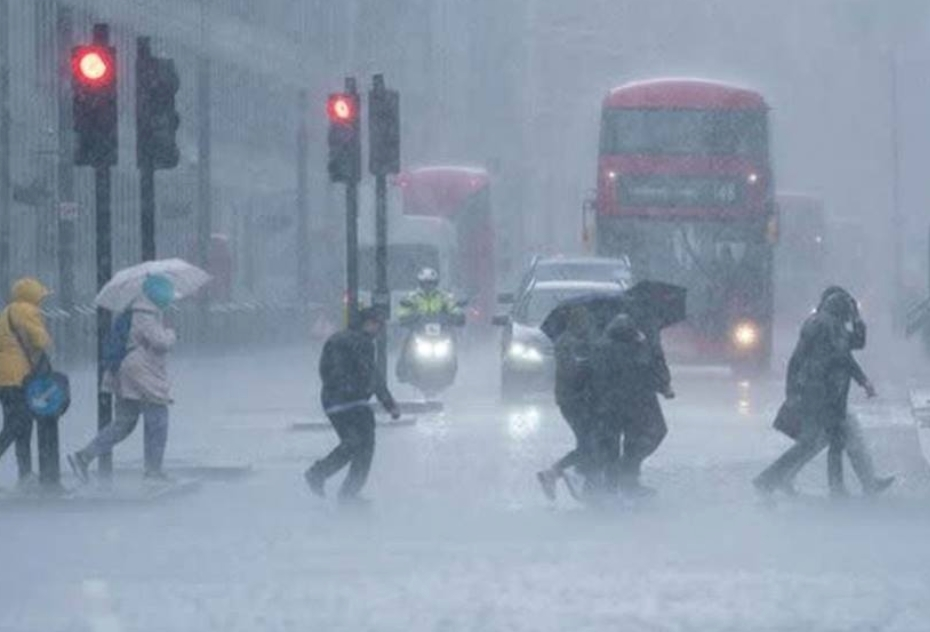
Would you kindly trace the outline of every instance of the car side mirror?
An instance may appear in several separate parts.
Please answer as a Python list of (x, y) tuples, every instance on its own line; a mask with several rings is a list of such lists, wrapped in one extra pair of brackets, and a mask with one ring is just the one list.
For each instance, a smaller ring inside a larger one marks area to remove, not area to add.
[(515, 296), (513, 292), (506, 292), (504, 293), (499, 293), (497, 298), (499, 303), (506, 304), (512, 304), (515, 300)]
[(497, 315), (492, 318), (492, 325), (496, 326), (501, 327), (507, 326), (510, 322), (510, 317), (506, 315)]

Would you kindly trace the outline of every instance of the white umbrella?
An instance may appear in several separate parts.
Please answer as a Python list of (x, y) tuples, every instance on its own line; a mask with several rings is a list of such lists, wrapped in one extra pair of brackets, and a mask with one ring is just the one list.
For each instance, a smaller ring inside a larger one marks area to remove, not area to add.
[(195, 293), (210, 280), (210, 276), (201, 269), (181, 259), (168, 259), (143, 263), (119, 271), (101, 290), (94, 301), (97, 306), (114, 312), (121, 312), (128, 308), (134, 301), (142, 295), (142, 287), (145, 280), (149, 275), (161, 275), (170, 279), (174, 286), (175, 298), (179, 300)]

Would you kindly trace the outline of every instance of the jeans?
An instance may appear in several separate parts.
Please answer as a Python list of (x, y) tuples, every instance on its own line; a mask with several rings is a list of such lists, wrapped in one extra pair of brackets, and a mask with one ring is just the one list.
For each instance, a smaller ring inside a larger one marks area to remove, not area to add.
[(19, 476), (21, 480), (32, 474), (31, 440), (34, 423), (34, 418), (28, 408), (23, 389), (19, 387), (2, 387), (0, 391), (0, 400), (3, 412), (3, 426), (0, 432), (0, 458), (14, 442)]
[(150, 473), (161, 472), (168, 434), (169, 413), (166, 405), (143, 402), (135, 400), (117, 399), (115, 406), (115, 418), (113, 422), (100, 431), (96, 437), (78, 453), (88, 464), (102, 454), (111, 451), (113, 447), (128, 437), (136, 427), (140, 414), (144, 419), (145, 472)]
[(375, 419), (371, 408), (366, 405), (340, 412), (329, 414), (329, 418), (341, 442), (327, 456), (313, 464), (310, 470), (321, 476), (324, 480), (332, 476), (349, 464), (349, 471), (341, 487), (339, 494), (340, 498), (352, 498), (358, 494), (367, 481), (375, 448)]

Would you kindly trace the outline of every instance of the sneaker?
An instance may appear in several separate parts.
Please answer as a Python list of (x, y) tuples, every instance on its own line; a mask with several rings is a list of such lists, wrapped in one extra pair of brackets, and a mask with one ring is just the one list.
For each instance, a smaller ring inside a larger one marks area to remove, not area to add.
[(560, 477), (558, 473), (552, 470), (545, 470), (537, 473), (536, 477), (541, 487), (544, 494), (548, 500), (554, 502), (556, 499), (556, 485)]
[(83, 483), (87, 483), (89, 480), (88, 468), (89, 464), (85, 457), (79, 452), (67, 455), (68, 462), (75, 476)]
[(888, 489), (896, 480), (896, 476), (888, 476), (884, 477), (877, 477), (869, 488), (865, 491), (866, 495), (873, 496), (879, 495)]
[(312, 467), (306, 470), (304, 474), (304, 478), (312, 493), (319, 497), (324, 498), (325, 496), (325, 479)]
[(775, 486), (757, 477), (758, 478), (753, 479), (752, 483), (755, 489), (760, 496), (769, 497), (773, 496), (775, 491)]
[(144, 480), (154, 482), (163, 482), (165, 483), (174, 481), (172, 480), (174, 479), (161, 470), (151, 470), (149, 471), (145, 471), (143, 476)]

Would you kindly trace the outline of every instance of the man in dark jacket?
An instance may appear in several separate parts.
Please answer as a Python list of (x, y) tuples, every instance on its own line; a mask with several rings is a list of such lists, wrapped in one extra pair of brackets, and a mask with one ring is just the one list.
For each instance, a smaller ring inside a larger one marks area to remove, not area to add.
[(351, 501), (356, 499), (368, 476), (375, 448), (375, 418), (369, 402), (373, 394), (396, 420), (400, 415), (396, 404), (375, 362), (375, 338), (383, 326), (383, 317), (379, 309), (369, 308), (360, 312), (356, 321), (351, 327), (330, 337), (324, 345), (319, 368), (323, 385), (321, 395), (322, 405), (341, 442), (330, 454), (313, 464), (304, 474), (311, 491), (323, 497), (326, 480), (349, 464), (349, 472), (339, 492), (340, 500)]
[[(595, 352), (594, 388), (597, 395), (603, 432), (598, 451), (598, 464), (603, 470), (603, 484), (606, 491), (612, 492), (618, 489), (630, 495), (643, 495), (651, 493), (651, 489), (642, 485), (639, 480), (642, 464), (659, 446), (667, 434), (667, 428), (657, 394), (661, 393), (668, 398), (675, 396), (670, 387), (670, 375), (659, 342), (643, 332), (630, 315), (620, 314), (612, 320)], [(621, 457), (620, 448), (621, 436), (623, 445)]]
[[(886, 489), (894, 482), (894, 477), (877, 477), (871, 456), (856, 415), (848, 410), (848, 397), (853, 379), (864, 390), (869, 398), (876, 396), (875, 388), (853, 355), (852, 351), (864, 348), (866, 341), (866, 327), (859, 314), (856, 301), (848, 291), (838, 286), (831, 286), (823, 292), (818, 312), (830, 296), (836, 296), (838, 301), (846, 301), (846, 309), (842, 316), (844, 322), (840, 334), (845, 338), (849, 356), (842, 362), (838, 362), (830, 371), (827, 378), (830, 403), (836, 423), (828, 429), (823, 441), (829, 444), (828, 457), (828, 479), (831, 495), (841, 498), (848, 495), (843, 476), (843, 453), (847, 453), (864, 492), (868, 494), (877, 494)], [(792, 367), (797, 374), (799, 364), (803, 362), (803, 358), (792, 358), (793, 367), (789, 365), (789, 384), (796, 388), (797, 376), (791, 372)]]
[(796, 443), (753, 481), (758, 491), (769, 494), (779, 489), (792, 492), (791, 482), (798, 472), (827, 445), (829, 436), (841, 423), (841, 412), (836, 404), (835, 379), (839, 371), (852, 371), (851, 341), (846, 332), (849, 309), (848, 299), (835, 293), (826, 297), (817, 312), (804, 323), (798, 343), (789, 362), (786, 392), (788, 400), (785, 405), (792, 409), (800, 425), (794, 432)]

